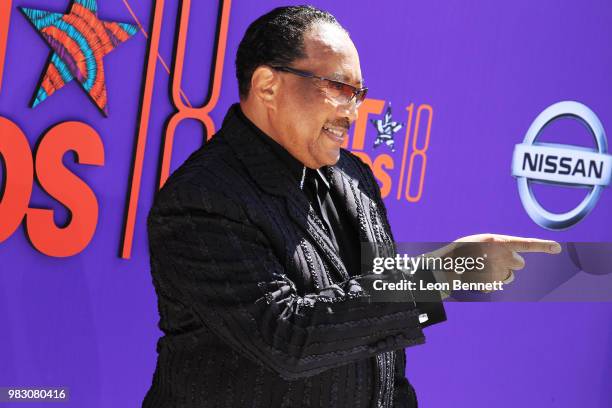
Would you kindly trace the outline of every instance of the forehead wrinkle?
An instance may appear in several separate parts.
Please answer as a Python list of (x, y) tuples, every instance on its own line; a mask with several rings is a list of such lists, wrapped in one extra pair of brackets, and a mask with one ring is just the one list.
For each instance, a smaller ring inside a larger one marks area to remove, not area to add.
[[(325, 59), (328, 55), (329, 57), (346, 54), (346, 46), (335, 46), (331, 43), (322, 39), (319, 35), (317, 38), (310, 37), (308, 42), (305, 42), (307, 59), (315, 56), (312, 54), (317, 54), (316, 59)], [(359, 87), (363, 86), (364, 81), (363, 77), (360, 79), (356, 79), (351, 76), (339, 71), (337, 71), (330, 74), (324, 73), (319, 73), (319, 75), (326, 76), (327, 78), (343, 82), (349, 84), (355, 84)]]

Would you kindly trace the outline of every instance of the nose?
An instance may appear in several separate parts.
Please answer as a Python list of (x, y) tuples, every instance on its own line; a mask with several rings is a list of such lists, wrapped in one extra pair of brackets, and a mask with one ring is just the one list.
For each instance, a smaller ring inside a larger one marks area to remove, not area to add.
[(339, 108), (342, 115), (347, 117), (349, 120), (351, 124), (358, 119), (358, 109), (356, 105), (355, 98), (353, 98), (350, 102), (345, 104), (339, 105)]

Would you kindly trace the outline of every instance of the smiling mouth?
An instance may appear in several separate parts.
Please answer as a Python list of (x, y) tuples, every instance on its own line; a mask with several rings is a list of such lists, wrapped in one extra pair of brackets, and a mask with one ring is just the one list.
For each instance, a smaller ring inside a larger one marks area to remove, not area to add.
[(347, 130), (344, 128), (335, 127), (329, 126), (323, 126), (322, 130), (323, 130), (324, 133), (337, 142), (341, 144), (344, 140), (344, 134), (345, 136)]

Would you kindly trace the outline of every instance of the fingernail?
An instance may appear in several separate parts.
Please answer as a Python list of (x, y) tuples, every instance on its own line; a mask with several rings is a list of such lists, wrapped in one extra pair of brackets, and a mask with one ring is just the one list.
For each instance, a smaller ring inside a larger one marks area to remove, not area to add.
[(554, 244), (550, 245), (550, 252), (553, 253), (560, 253), (561, 251), (561, 246), (558, 244)]

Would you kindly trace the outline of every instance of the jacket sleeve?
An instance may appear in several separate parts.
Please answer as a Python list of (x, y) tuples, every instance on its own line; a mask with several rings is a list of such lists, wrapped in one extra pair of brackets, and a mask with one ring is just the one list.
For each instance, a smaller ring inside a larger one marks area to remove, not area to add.
[[(445, 309), (441, 298), (432, 292), (422, 292), (415, 294), (417, 297), (416, 306), (420, 314), (426, 314), (428, 319), (421, 323), (421, 327), (424, 328), (447, 320)], [(379, 186), (370, 167), (357, 156), (347, 152), (347, 156), (355, 163), (360, 170), (361, 174), (361, 179), (367, 181), (366, 186), (370, 195), (373, 196), (378, 208), (381, 210), (381, 217), (389, 234), (395, 242), (389, 222), (387, 214), (381, 194)], [(436, 282), (436, 278), (431, 270), (419, 270), (415, 275), (415, 279), (430, 283)], [(418, 299), (428, 299), (420, 301)]]
[(241, 207), (228, 200), (197, 192), (179, 192), (175, 190), (166, 194), (151, 210), (147, 219), (151, 268), (156, 288), (192, 309), (194, 315), (228, 345), (246, 357), (276, 372), (287, 380), (313, 375), (330, 368), (380, 353), (424, 342), (413, 302), (376, 303), (370, 302), (357, 277), (330, 287), (318, 294), (299, 294), (294, 284), (288, 277), (264, 234), (248, 220)]

